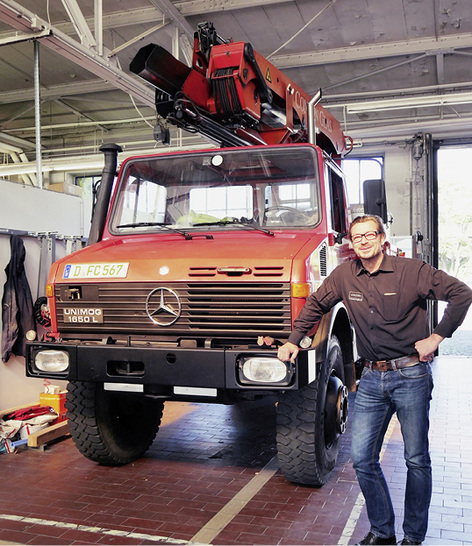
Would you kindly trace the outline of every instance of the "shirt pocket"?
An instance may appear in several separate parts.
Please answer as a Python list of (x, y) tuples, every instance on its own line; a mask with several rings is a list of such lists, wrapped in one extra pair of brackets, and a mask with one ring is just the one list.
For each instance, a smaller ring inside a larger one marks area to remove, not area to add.
[(386, 291), (382, 294), (379, 294), (379, 313), (385, 322), (390, 323), (395, 323), (404, 318), (406, 313), (405, 304), (405, 297), (399, 290)]

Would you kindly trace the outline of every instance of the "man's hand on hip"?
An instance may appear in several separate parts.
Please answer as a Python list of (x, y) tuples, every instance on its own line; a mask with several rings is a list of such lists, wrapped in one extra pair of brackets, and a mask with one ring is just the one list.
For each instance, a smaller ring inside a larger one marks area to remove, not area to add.
[(415, 348), (418, 353), (420, 361), (431, 361), (434, 356), (434, 354), (438, 347), (440, 343), (444, 338), (442, 336), (433, 333), (427, 338), (419, 340), (415, 343)]
[(277, 356), (280, 361), (285, 362), (290, 361), (294, 363), (299, 351), (299, 347), (291, 342), (287, 342), (279, 348)]

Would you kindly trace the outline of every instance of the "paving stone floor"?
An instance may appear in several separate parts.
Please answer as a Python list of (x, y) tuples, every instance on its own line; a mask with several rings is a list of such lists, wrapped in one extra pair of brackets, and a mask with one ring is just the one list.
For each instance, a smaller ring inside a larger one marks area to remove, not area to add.
[[(299, 486), (289, 482), (277, 471), (274, 404), (265, 402), (228, 406), (197, 404), (167, 403), (162, 427), (146, 456), (132, 464), (122, 467), (102, 467), (84, 458), (76, 449), (71, 438), (56, 442), (44, 451), (29, 449), (0, 457), (0, 543), (67, 545), (72, 544), (172, 544), (207, 543), (218, 545), (312, 545), (353, 544), (368, 531), (368, 522), (349, 454), (350, 432), (343, 437), (338, 463), (326, 485), (319, 489)], [(434, 487), (426, 545), (472, 544), (472, 408), (471, 389), (472, 357), (439, 356), (433, 365), (435, 384), (431, 412), (431, 452), (433, 461)], [(398, 539), (403, 537), (401, 530), (404, 481), (406, 475), (399, 425), (393, 420), (382, 464), (389, 483), (397, 515)], [(213, 537), (203, 541), (198, 537)]]

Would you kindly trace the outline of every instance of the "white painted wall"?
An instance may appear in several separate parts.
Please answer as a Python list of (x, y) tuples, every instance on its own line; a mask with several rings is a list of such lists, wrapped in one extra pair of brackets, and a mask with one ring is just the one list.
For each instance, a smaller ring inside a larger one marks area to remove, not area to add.
[[(34, 302), (39, 295), (44, 295), (44, 287), (38, 288), (41, 253), (40, 240), (34, 234), (41, 232), (57, 232), (57, 237), (65, 236), (87, 237), (90, 223), (90, 217), (86, 218), (85, 210), (90, 211), (89, 203), (84, 203), (83, 198), (0, 180), (0, 292), (3, 297), (3, 289), (6, 279), (5, 269), (10, 259), (10, 235), (4, 230), (17, 230), (30, 232), (34, 235), (22, 237), (26, 251), (25, 269)], [(25, 361), (23, 357), (11, 357), (7, 363), (0, 362), (0, 410), (39, 401), (39, 395), (43, 390), (43, 381), (39, 379), (25, 378)], [(65, 240), (56, 240), (56, 258), (64, 257), (68, 250)], [(65, 389), (65, 383), (61, 382), (60, 387)]]

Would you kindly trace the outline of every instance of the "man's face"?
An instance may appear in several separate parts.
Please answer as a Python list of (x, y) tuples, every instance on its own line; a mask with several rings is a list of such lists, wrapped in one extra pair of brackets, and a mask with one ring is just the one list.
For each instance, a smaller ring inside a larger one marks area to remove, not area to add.
[(351, 230), (351, 238), (354, 250), (358, 257), (365, 260), (376, 258), (382, 251), (382, 246), (385, 241), (385, 236), (382, 234), (378, 234), (372, 239), (368, 239), (364, 236), (358, 241), (356, 241), (356, 234), (357, 236), (374, 233), (378, 230), (377, 224), (371, 220), (358, 223), (353, 226)]

